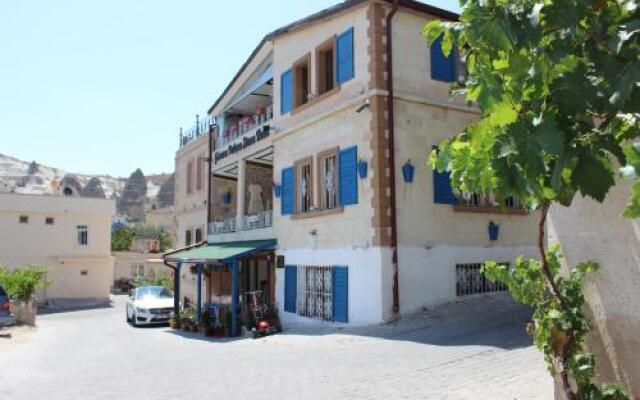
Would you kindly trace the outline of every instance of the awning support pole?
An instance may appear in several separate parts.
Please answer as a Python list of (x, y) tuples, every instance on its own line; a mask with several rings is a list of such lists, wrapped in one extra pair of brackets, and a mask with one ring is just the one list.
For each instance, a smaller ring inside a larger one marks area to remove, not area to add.
[(232, 321), (231, 333), (232, 337), (237, 336), (237, 318), (238, 296), (239, 289), (238, 280), (238, 270), (239, 264), (237, 258), (233, 258), (231, 266), (232, 280), (232, 309), (231, 311)]
[(180, 321), (180, 317), (179, 313), (180, 309), (180, 272), (182, 263), (178, 262), (174, 271), (174, 314), (178, 322)]
[(201, 295), (202, 289), (202, 272), (203, 266), (202, 264), (198, 264), (196, 265), (197, 271), (197, 298), (196, 307), (197, 311), (196, 316), (196, 321), (199, 325), (200, 322), (202, 309)]

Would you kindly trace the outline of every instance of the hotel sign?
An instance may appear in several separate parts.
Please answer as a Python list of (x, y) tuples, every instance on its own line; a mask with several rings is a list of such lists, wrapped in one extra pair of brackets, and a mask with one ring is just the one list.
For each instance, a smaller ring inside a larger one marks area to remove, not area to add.
[(214, 159), (215, 164), (231, 155), (251, 146), (257, 142), (261, 141), (269, 137), (270, 133), (270, 127), (266, 125), (256, 130), (255, 135), (249, 136), (244, 136), (241, 141), (237, 141), (230, 144), (223, 150), (215, 152)]

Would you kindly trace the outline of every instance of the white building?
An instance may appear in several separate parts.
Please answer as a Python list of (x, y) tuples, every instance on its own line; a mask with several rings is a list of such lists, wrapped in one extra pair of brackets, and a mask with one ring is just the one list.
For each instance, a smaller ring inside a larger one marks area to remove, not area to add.
[[(472, 195), (455, 198), (446, 174), (435, 173), (425, 165), (429, 153), (438, 142), (457, 133), (478, 117), (478, 110), (460, 101), (449, 101), (449, 85), (463, 73), (456, 56), (444, 57), (438, 46), (430, 49), (419, 31), (432, 18), (455, 20), (455, 14), (415, 1), (349, 0), (272, 32), (265, 37), (208, 112), (214, 144), (212, 156), (211, 220), (207, 234), (209, 245), (167, 257), (172, 263), (205, 265), (203, 276), (208, 277), (205, 301), (226, 296), (241, 303), (242, 292), (264, 288), (285, 322), (308, 318), (354, 324), (381, 323), (397, 313), (407, 313), (454, 300), (462, 296), (503, 289), (486, 282), (480, 273), (480, 264), (488, 259), (510, 264), (520, 254), (535, 255), (535, 218), (520, 208), (516, 199), (508, 199), (501, 209), (494, 199)], [(191, 177), (188, 167), (185, 173), (176, 172), (176, 187), (194, 187)], [(193, 139), (193, 146), (206, 151), (206, 137)], [(178, 154), (188, 151), (189, 143)]]
[(108, 299), (113, 277), (113, 260), (110, 254), (111, 236), (111, 221), (115, 213), (115, 204), (113, 200), (66, 196), (29, 195), (0, 193), (0, 264), (9, 268), (15, 268), (28, 264), (45, 267), (50, 285), (38, 292), (38, 302), (60, 299)]

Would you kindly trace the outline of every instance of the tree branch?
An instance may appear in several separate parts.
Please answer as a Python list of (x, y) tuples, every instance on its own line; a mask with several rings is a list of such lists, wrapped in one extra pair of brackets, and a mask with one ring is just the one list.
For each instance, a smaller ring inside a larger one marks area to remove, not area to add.
[[(544, 240), (545, 234), (545, 225), (550, 206), (549, 200), (544, 200), (541, 209), (541, 214), (538, 226), (538, 249), (540, 254), (542, 265), (542, 271), (546, 279), (547, 283), (552, 295), (559, 304), (562, 310), (566, 310), (566, 303), (564, 298), (558, 288), (550, 268), (546, 252)], [(569, 359), (574, 338), (574, 333), (570, 330), (567, 334), (567, 341), (563, 344), (561, 354), (556, 356), (556, 367), (562, 387), (564, 395), (567, 400), (574, 400), (576, 396), (573, 392), (570, 382), (568, 372), (565, 367), (565, 363)]]

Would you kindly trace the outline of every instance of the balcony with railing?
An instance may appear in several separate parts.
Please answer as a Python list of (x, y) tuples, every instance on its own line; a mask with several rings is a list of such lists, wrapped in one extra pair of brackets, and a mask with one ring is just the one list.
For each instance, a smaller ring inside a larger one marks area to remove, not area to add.
[(257, 108), (254, 114), (246, 115), (230, 120), (226, 123), (227, 127), (218, 131), (215, 140), (215, 150), (222, 150), (229, 145), (236, 142), (241, 143), (245, 137), (254, 137), (258, 130), (269, 132), (270, 128), (268, 123), (273, 119), (273, 108), (270, 104), (269, 106)]
[(217, 221), (211, 222), (209, 227), (209, 231), (214, 235), (219, 235), (236, 232), (237, 223), (236, 221), (236, 217), (229, 218), (223, 219)]
[(216, 155), (215, 160), (216, 162), (231, 154), (259, 142), (269, 136), (272, 131), (270, 123), (273, 117), (273, 76), (270, 58), (258, 66), (250, 77), (243, 82), (238, 84), (238, 89), (228, 95), (228, 101), (221, 103), (219, 109), (213, 108), (216, 125), (220, 128), (216, 131), (214, 146)]
[(254, 215), (245, 215), (243, 218), (243, 230), (246, 231), (267, 228), (272, 226), (272, 210), (267, 210), (258, 213)]
[(192, 141), (196, 139), (209, 133), (213, 126), (213, 120), (209, 116), (201, 117), (197, 114), (195, 117), (195, 123), (190, 128), (185, 131), (181, 127), (179, 130), (179, 148), (182, 148)]
[(211, 203), (211, 216), (212, 220), (209, 225), (209, 240), (216, 242), (239, 240), (253, 240), (273, 238), (272, 226), (273, 222), (273, 168), (272, 164), (273, 148), (267, 148), (248, 157), (220, 167), (213, 170), (212, 182), (213, 188)]

